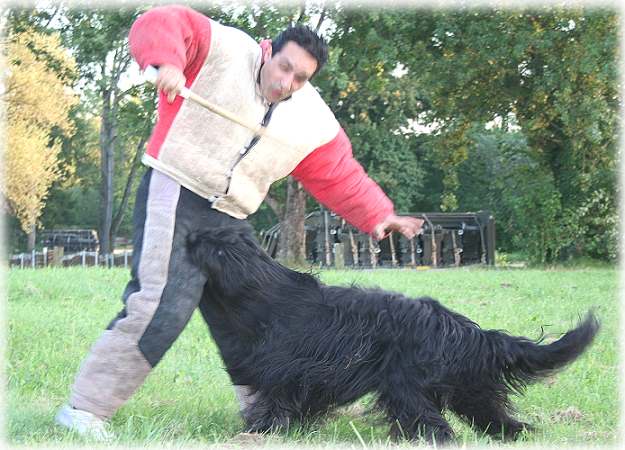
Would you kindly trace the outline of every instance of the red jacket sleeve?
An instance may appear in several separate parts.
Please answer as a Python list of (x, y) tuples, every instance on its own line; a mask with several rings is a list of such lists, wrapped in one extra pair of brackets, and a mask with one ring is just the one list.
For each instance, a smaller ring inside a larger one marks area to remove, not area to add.
[(343, 129), (340, 129), (338, 135), (331, 141), (316, 149), (303, 160), (295, 169), (291, 175), (302, 184), (307, 191), (321, 203), (364, 232), (369, 233), (390, 214), (394, 212), (393, 204), (378, 185), (367, 176), (363, 168), (353, 157), (351, 144)]
[[(130, 52), (141, 68), (145, 69), (147, 65), (160, 66), (166, 64), (170, 64), (182, 70), (186, 79), (185, 86), (190, 87), (197, 76), (208, 55), (211, 37), (210, 20), (205, 16), (187, 7), (175, 5), (154, 8), (141, 15), (133, 24), (129, 33), (129, 40)], [(158, 119), (147, 147), (147, 153), (153, 157), (157, 157), (160, 148), (174, 119), (182, 104), (183, 98), (178, 96), (172, 104), (167, 103), (164, 93), (159, 92)]]
[(187, 7), (178, 5), (171, 5), (153, 8), (141, 15), (133, 24), (129, 33), (129, 41), (130, 51), (132, 55), (142, 69), (149, 65), (159, 66), (166, 64), (173, 65), (183, 71), (187, 79), (191, 73), (199, 71), (208, 53), (210, 42), (210, 20), (205, 16)]

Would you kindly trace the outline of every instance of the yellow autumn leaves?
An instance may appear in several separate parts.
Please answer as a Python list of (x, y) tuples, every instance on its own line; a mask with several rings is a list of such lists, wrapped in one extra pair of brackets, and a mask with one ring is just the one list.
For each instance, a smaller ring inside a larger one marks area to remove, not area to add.
[(76, 71), (75, 61), (62, 46), (58, 34), (45, 34), (29, 31), (7, 36), (3, 56), (4, 91), (1, 98), (4, 104), (6, 135), (4, 154), (4, 182), (2, 188), (5, 208), (18, 218), (24, 231), (28, 231), (36, 224), (44, 205), (45, 199), (52, 183), (59, 178), (58, 161), (60, 143), (52, 141), (51, 134), (55, 127), (67, 135), (72, 134), (72, 126), (68, 116), (70, 110), (78, 101), (77, 95), (66, 85), (60, 74), (70, 74)]

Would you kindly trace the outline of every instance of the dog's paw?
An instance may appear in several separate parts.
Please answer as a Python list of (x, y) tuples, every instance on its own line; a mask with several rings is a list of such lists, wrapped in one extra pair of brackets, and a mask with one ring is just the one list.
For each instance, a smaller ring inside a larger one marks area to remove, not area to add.
[(265, 418), (254, 420), (248, 422), (248, 426), (247, 433), (268, 433), (275, 432), (281, 430), (285, 430), (289, 428), (290, 421), (288, 417), (273, 417), (269, 418)]
[(267, 436), (261, 433), (243, 432), (236, 435), (228, 441), (228, 443), (237, 446), (250, 446), (254, 447), (262, 445), (266, 442)]

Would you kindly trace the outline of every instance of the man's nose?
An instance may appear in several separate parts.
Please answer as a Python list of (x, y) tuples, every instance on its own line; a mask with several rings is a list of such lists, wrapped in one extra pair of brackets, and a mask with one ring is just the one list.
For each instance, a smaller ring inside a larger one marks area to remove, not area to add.
[(293, 80), (293, 76), (292, 74), (288, 74), (281, 78), (280, 84), (283, 90), (287, 90), (290, 91), (292, 86)]

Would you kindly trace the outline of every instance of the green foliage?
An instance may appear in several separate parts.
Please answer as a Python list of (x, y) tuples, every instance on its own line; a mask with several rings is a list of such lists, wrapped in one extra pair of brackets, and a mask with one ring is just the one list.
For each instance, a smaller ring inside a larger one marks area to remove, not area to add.
[(97, 188), (92, 186), (86, 186), (77, 185), (67, 187), (59, 186), (55, 186), (52, 191), (48, 202), (48, 206), (42, 219), (42, 229), (78, 228), (97, 229), (99, 213), (99, 194)]
[(525, 140), (522, 135), (498, 132), (476, 134), (475, 139), (475, 149), (470, 158), (460, 168), (461, 178), (466, 184), (468, 194), (462, 198), (463, 206), (469, 207), (486, 203), (497, 219), (498, 236), (504, 236), (499, 243), (504, 249), (523, 248), (535, 262), (544, 262), (551, 257), (556, 257), (562, 248), (570, 244), (576, 236), (566, 226), (559, 195), (554, 186), (553, 177), (534, 160)]
[(14, 216), (9, 214), (3, 210), (0, 214), (2, 214), (2, 221), (4, 228), (4, 248), (6, 252), (6, 255), (1, 255), (7, 257), (7, 259), (12, 255), (23, 252), (27, 247), (27, 236), (22, 230), (18, 219)]
[[(534, 11), (492, 10), (466, 10), (434, 12), (421, 18), (419, 24), (427, 33), (427, 38), (414, 46), (413, 57), (405, 63), (412, 69), (425, 67), (418, 80), (429, 100), (426, 120), (439, 126), (431, 145), (443, 177), (442, 209), (449, 209), (466, 189), (455, 175), (463, 160), (476, 150), (465, 146), (471, 123), (483, 124), (498, 118), (504, 131), (518, 129), (527, 143), (521, 154), (506, 155), (515, 189), (508, 189), (508, 210), (495, 215), (499, 221), (516, 221), (513, 228), (526, 231), (527, 238), (509, 236), (517, 248), (529, 251), (537, 261), (555, 258), (574, 243), (575, 252), (593, 252), (591, 242), (602, 242), (606, 249), (602, 257), (610, 258), (616, 247), (613, 208), (616, 197), (616, 130), (618, 114), (617, 28), (618, 16), (612, 10), (549, 7)], [(591, 202), (595, 192), (600, 192), (607, 207), (600, 210)], [(532, 225), (522, 216), (535, 217), (537, 244), (528, 234)], [(580, 218), (588, 216), (590, 209), (601, 215), (580, 224)], [(518, 156), (525, 166), (515, 168), (512, 156)], [(541, 186), (536, 193), (529, 187)], [(543, 240), (550, 249), (537, 250), (544, 247)]]
[(474, 129), (470, 135), (473, 142), (469, 158), (458, 167), (459, 180), (462, 187), (459, 196), (461, 210), (489, 209), (496, 216), (498, 247), (506, 251), (522, 249), (533, 262), (542, 263), (555, 261), (584, 254), (593, 257), (612, 261), (616, 258), (617, 242), (617, 213), (608, 193), (601, 191), (594, 192), (578, 210), (565, 206), (562, 195), (557, 189), (553, 174), (538, 161), (522, 134), (493, 130), (489, 131)]
[[(67, 46), (72, 49), (80, 68), (83, 81), (95, 82), (98, 90), (111, 89), (106, 73), (116, 68), (106, 70), (103, 65), (116, 49), (121, 56), (121, 60), (128, 60), (127, 37), (130, 27), (138, 15), (136, 9), (89, 8), (91, 9), (68, 9), (65, 14), (66, 20), (62, 30)], [(117, 54), (113, 64), (120, 64)]]
[[(311, 2), (277, 5), (254, 1), (245, 5), (220, 2), (197, 7), (215, 20), (241, 28), (256, 39), (273, 37), (289, 23), (300, 22), (321, 29), (330, 44), (329, 63), (313, 82), (351, 138), (355, 156), (395, 202), (397, 211), (420, 211), (493, 210), (498, 224), (497, 242), (504, 250), (524, 252), (537, 262), (582, 255), (613, 261), (617, 254), (617, 191), (618, 57), (618, 16), (615, 9), (547, 6), (539, 9), (373, 9), (351, 4), (324, 5)], [(96, 187), (91, 174), (98, 174), (98, 164), (87, 150), (97, 144), (98, 126), (87, 118), (98, 113), (109, 74), (97, 69), (114, 47), (126, 56), (126, 33), (139, 9), (100, 9), (80, 10), (63, 7), (13, 10), (9, 22), (16, 30), (28, 26), (46, 31), (54, 23), (62, 24), (63, 38), (79, 62), (81, 77), (76, 84), (83, 87), (83, 113), (74, 120), (79, 135), (63, 141), (62, 164), (83, 194), (71, 193), (81, 210), (89, 210), (83, 202), (91, 201), (90, 190)], [(133, 157), (153, 118), (154, 93), (138, 88), (125, 93), (116, 112), (115, 201), (119, 206), (128, 174), (137, 164)], [(53, 189), (47, 208), (58, 211), (44, 211), (44, 223), (59, 222), (45, 217), (71, 217), (60, 193), (70, 185), (58, 183)], [(251, 220), (263, 229), (278, 221), (271, 209), (265, 206)], [(280, 206), (286, 202), (285, 184), (277, 184), (270, 193)], [(418, 135), (409, 131), (411, 121), (431, 128), (431, 133)], [(309, 199), (308, 212), (319, 207)], [(125, 220), (122, 231), (129, 229)]]
[(337, 118), (350, 137), (355, 156), (363, 165), (369, 175), (391, 196), (398, 210), (414, 210), (415, 205), (423, 199), (423, 151), (416, 136), (405, 131), (409, 119), (417, 115), (421, 110), (420, 96), (413, 76), (397, 76), (394, 71), (403, 58), (399, 51), (402, 44), (392, 31), (403, 23), (400, 14), (354, 8), (338, 11), (332, 17), (335, 27), (328, 37), (331, 49), (328, 66), (319, 75), (315, 83), (325, 100), (333, 109)]
[(69, 118), (75, 131), (73, 135), (67, 136), (57, 130), (57, 137), (61, 142), (61, 150), (59, 156), (59, 169), (63, 175), (61, 179), (53, 184), (41, 220), (42, 229), (74, 227), (81, 228), (97, 228), (99, 199), (97, 192), (99, 179), (98, 156), (97, 144), (98, 140), (97, 122), (92, 118), (90, 113), (82, 102), (70, 112)]
[[(26, 6), (21, 6), (8, 10), (6, 23), (9, 35), (14, 35), (23, 32), (30, 32), (34, 31), (49, 35), (59, 31), (49, 25), (61, 17), (66, 7), (61, 4), (58, 5), (50, 5), (46, 8), (39, 9)], [(45, 62), (49, 69), (56, 73), (59, 78), (66, 84), (70, 85), (77, 81), (77, 73), (73, 70), (68, 70), (67, 65), (63, 62), (64, 58), (46, 48), (38, 48), (30, 44), (30, 50), (37, 55), (38, 59)]]
[(423, 198), (422, 190), (423, 186), (423, 170), (418, 158), (419, 155), (415, 137), (406, 136), (377, 130), (377, 129), (356, 124), (351, 129), (354, 136), (352, 140), (357, 153), (357, 157), (363, 164), (368, 175), (377, 181), (385, 192), (391, 193), (397, 211), (409, 211), (414, 209), (414, 205)]
[(608, 261), (616, 261), (618, 257), (618, 238), (619, 222), (618, 211), (613, 192), (600, 189), (590, 193), (588, 197), (577, 210), (574, 218), (577, 222), (580, 230), (577, 245), (577, 253)]

